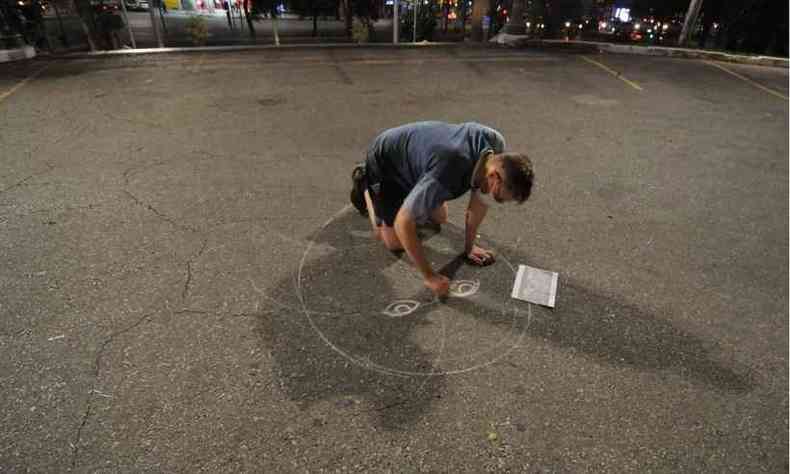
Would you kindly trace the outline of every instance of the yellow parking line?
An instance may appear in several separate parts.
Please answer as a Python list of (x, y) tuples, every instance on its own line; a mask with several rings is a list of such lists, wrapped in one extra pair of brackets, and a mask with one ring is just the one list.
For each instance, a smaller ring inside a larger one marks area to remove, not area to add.
[(620, 79), (626, 83), (630, 86), (639, 91), (643, 90), (639, 85), (623, 76), (618, 72), (613, 70), (605, 65), (601, 63), (591, 59), (585, 56), (582, 56), (582, 59), (601, 68), (612, 75)]
[(766, 87), (740, 74), (730, 70), (720, 65), (710, 61), (704, 61), (705, 63), (720, 69), (735, 77), (740, 79), (768, 93), (780, 98), (784, 100), (788, 100), (788, 97), (772, 89)]
[(37, 76), (47, 68), (49, 64), (47, 64), (32, 74), (15, 85), (10, 89), (6, 92), (0, 93), (0, 103), (2, 103), (5, 99), (9, 97), (15, 92)]

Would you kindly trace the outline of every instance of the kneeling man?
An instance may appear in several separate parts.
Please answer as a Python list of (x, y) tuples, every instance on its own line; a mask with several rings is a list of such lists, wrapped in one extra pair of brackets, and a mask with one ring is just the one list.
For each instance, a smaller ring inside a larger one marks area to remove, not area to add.
[(369, 148), (365, 162), (357, 166), (352, 173), (353, 185), (350, 199), (360, 213), (369, 216), (375, 237), (391, 251), (405, 250), (422, 275), (425, 285), (438, 296), (446, 296), (449, 290), (449, 279), (433, 270), (426, 258), (416, 231), (418, 225), (430, 223), (440, 225), (447, 221), (447, 201), (458, 198), (471, 190), (465, 221), (465, 254), (470, 262), (477, 265), (487, 265), (494, 262), (493, 253), (474, 244), (478, 228), (492, 203), (525, 202), (530, 196), (534, 176), (531, 160), (525, 154), (505, 152), (505, 141), (502, 135), (492, 128), (476, 123), (452, 124), (432, 121), (409, 124), (387, 130), (376, 137)]

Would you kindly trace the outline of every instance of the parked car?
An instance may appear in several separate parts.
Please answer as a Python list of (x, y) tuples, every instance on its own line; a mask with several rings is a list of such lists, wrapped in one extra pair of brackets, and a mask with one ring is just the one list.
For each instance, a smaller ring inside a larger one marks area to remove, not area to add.
[(99, 14), (107, 12), (112, 13), (112, 12), (120, 9), (120, 4), (110, 0), (92, 0), (91, 4), (96, 14)]
[(143, 11), (148, 11), (149, 7), (149, 1), (145, 0), (124, 0), (128, 10)]

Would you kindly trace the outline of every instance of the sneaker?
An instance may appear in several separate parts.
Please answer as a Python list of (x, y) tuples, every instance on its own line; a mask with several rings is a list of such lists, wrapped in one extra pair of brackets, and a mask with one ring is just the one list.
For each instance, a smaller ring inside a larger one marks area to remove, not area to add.
[(366, 175), (364, 162), (355, 166), (352, 172), (352, 188), (350, 194), (350, 201), (362, 216), (368, 216), (367, 207), (364, 194), (366, 186)]

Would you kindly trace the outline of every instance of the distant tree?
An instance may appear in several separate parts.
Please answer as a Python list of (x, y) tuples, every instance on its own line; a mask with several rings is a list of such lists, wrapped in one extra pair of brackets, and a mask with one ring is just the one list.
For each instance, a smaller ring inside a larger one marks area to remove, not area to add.
[(490, 19), (489, 32), (489, 37), (493, 36), (499, 32), (504, 25), (506, 16), (510, 9), (511, 0), (489, 0), (489, 6), (487, 15)]
[(346, 36), (352, 37), (352, 27), (353, 23), (352, 6), (352, 0), (337, 0), (341, 4), (342, 14), (343, 18), (345, 22), (345, 28)]
[(279, 3), (275, 0), (252, 0), (252, 10), (251, 14), (254, 16), (261, 15), (269, 15), (273, 17), (279, 16), (279, 12), (277, 12), (276, 8)]
[(309, 9), (308, 0), (288, 0), (287, 7), (289, 11), (298, 15), (300, 20), (301, 20), (308, 16), (310, 8)]
[(444, 1), (441, 7), (442, 30), (445, 34), (447, 32), (448, 26), (449, 13), (451, 6), (449, 1)]
[(325, 17), (329, 15), (336, 15), (338, 0), (291, 0), (288, 4), (288, 8), (293, 12), (299, 15), (299, 19), (303, 19), (309, 16), (313, 21), (313, 36), (318, 36), (318, 16)]
[(458, 0), (458, 15), (461, 20), (461, 31), (465, 36), (467, 18), (469, 14), (469, 7), (470, 5), (469, 0)]
[(378, 7), (379, 5), (377, 0), (351, 0), (352, 7), (354, 14), (367, 29), (368, 33), (368, 41), (370, 42), (375, 41), (375, 33), (374, 24), (378, 19)]
[(252, 2), (249, 0), (243, 0), (242, 6), (247, 24), (250, 32), (250, 36), (255, 39), (256, 33), (253, 21), (253, 9), (251, 5)]
[(536, 29), (538, 27), (536, 25), (540, 23), (545, 19), (546, 13), (546, 8), (544, 0), (529, 0), (526, 5), (525, 11), (528, 18), (532, 24), (532, 29)]
[(788, 56), (788, 2), (784, 0), (751, 0), (737, 3), (726, 2), (721, 13), (722, 23), (717, 33), (717, 45), (729, 50), (763, 54), (771, 54), (783, 56)]
[[(96, 45), (100, 43), (100, 33), (97, 22), (98, 20), (94, 5), (92, 5), (90, 0), (73, 0), (74, 4), (74, 9), (79, 16), (82, 28), (90, 47), (92, 51), (97, 49)], [(100, 7), (103, 2), (99, 2)]]
[(192, 16), (188, 18), (185, 29), (189, 33), (193, 43), (196, 46), (204, 46), (208, 38), (208, 27), (206, 19), (202, 16)]
[[(0, 37), (11, 34), (20, 35), (25, 42), (38, 47), (49, 46), (44, 27), (42, 11), (43, 11), (41, 0), (35, 0), (25, 3), (14, 0), (0, 0)], [(5, 47), (0, 43), (0, 50)]]
[(710, 33), (713, 28), (714, 23), (721, 23), (721, 14), (723, 10), (723, 0), (705, 0), (702, 5), (701, 12), (701, 17), (702, 27), (699, 39), (699, 44), (701, 48), (705, 48), (707, 44)]
[[(634, 0), (631, 11), (632, 16), (640, 18), (642, 17), (653, 16), (663, 19), (667, 19), (675, 17), (679, 15), (681, 16), (685, 14), (689, 6), (689, 0), (663, 0), (659, 1), (653, 0)], [(704, 5), (708, 0), (702, 0)]]
[[(432, 0), (428, 5), (420, 4), (417, 14), (417, 31), (416, 40), (421, 41), (425, 40), (430, 41), (433, 39), (433, 34), (437, 25), (436, 18), (439, 8)], [(400, 17), (400, 33), (401, 39), (408, 42), (414, 40), (414, 7)]]
[[(691, 36), (696, 38), (700, 47), (708, 46), (708, 39), (715, 33), (715, 47), (727, 50), (787, 56), (788, 18), (788, 0), (746, 0), (740, 1), (714, 0), (703, 0), (698, 24), (692, 30)], [(634, 0), (632, 12), (635, 17), (654, 16), (661, 19), (683, 18), (689, 6), (690, 0)]]
[(471, 40), (477, 42), (483, 41), (484, 32), (483, 31), (483, 19), (488, 13), (490, 9), (490, 2), (487, 0), (473, 0), (472, 8), (471, 29)]
[(558, 34), (563, 27), (565, 22), (569, 20), (573, 20), (581, 18), (584, 14), (584, 7), (581, 0), (545, 0), (545, 34), (552, 36)]
[[(2, 36), (21, 35), (24, 27), (23, 22), (24, 18), (21, 18), (15, 4), (12, 0), (0, 0), (0, 33)], [(6, 48), (6, 46), (0, 43), (0, 47)]]
[(279, 12), (277, 9), (280, 0), (251, 0), (252, 4), (252, 9), (251, 16), (256, 17), (259, 15), (270, 15), (272, 22), (272, 28), (274, 36), (275, 44), (279, 44), (278, 23)]
[(317, 36), (317, 23), (318, 17), (334, 16), (338, 21), (342, 17), (345, 22), (345, 29), (347, 36), (352, 37), (353, 20), (355, 16), (367, 30), (371, 41), (375, 33), (373, 25), (378, 19), (378, 8), (380, 0), (288, 0), (289, 9), (303, 18), (310, 17), (313, 21), (313, 36)]

